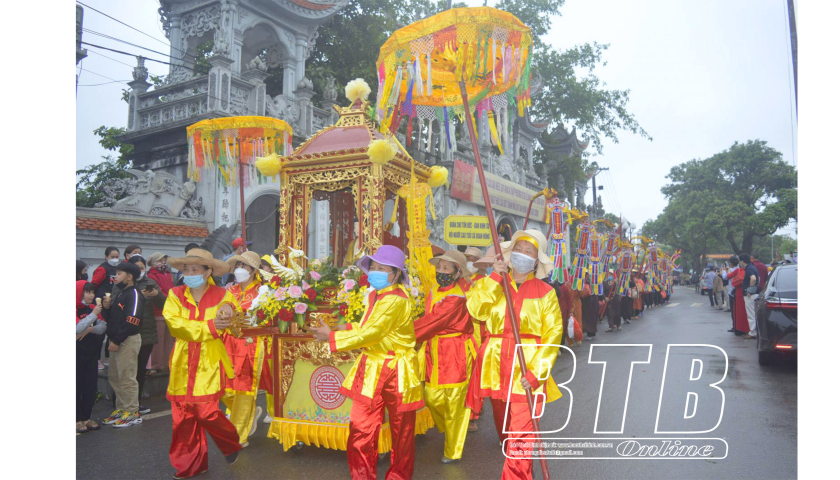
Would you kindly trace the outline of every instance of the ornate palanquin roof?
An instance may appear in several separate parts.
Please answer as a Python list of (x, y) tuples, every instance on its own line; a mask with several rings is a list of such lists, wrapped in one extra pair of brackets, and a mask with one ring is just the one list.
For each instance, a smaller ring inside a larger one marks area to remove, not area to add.
[[(386, 138), (372, 124), (366, 116), (367, 101), (357, 100), (353, 105), (343, 108), (338, 106), (334, 107), (339, 114), (339, 118), (335, 125), (326, 127), (310, 137), (291, 154), (286, 157), (288, 162), (287, 167), (293, 170), (303, 166), (323, 167), (333, 163), (339, 163), (355, 160), (369, 161), (367, 153), (370, 141)], [(416, 176), (424, 182), (429, 176), (429, 167), (415, 161), (405, 152), (400, 150), (391, 161), (386, 164), (385, 169), (389, 167), (410, 170), (413, 162)]]

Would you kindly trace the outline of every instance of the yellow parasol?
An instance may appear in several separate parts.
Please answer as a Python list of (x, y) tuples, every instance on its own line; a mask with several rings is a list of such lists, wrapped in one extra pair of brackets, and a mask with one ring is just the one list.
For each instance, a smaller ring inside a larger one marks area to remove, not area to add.
[[(379, 92), (376, 106), (381, 130), (397, 131), (402, 115), (408, 115), (410, 127), (413, 116), (436, 118), (440, 121), (450, 148), (454, 140), (452, 116), (458, 116), (463, 120), (469, 114), (471, 120), (467, 121), (473, 152), (497, 259), (503, 258), (477, 143), (473, 113), (480, 117), (486, 111), (494, 142), (501, 148), (494, 119), (494, 111), (506, 112), (509, 105), (515, 107), (519, 117), (530, 104), (529, 88), (532, 41), (530, 29), (510, 13), (488, 7), (451, 9), (396, 30), (381, 48), (377, 65), (379, 76)], [(516, 318), (510, 291), (510, 277), (506, 273), (502, 283), (510, 318)], [(526, 374), (528, 368), (520, 348), (516, 353), (522, 376)], [(521, 343), (517, 322), (510, 322), (517, 345)], [(547, 461), (540, 459), (543, 478), (549, 479)], [(539, 421), (532, 418), (535, 440), (539, 442)], [(531, 390), (525, 389), (530, 409), (535, 409)]]
[(250, 168), (245, 176), (245, 165), (255, 165), (260, 157), (283, 155), (290, 153), (293, 130), (285, 121), (273, 118), (257, 116), (238, 116), (203, 120), (187, 127), (188, 149), (188, 168), (187, 177), (195, 181), (200, 181), (202, 169), (218, 169), (227, 186), (239, 185), (242, 239), (246, 241), (244, 190), (253, 181), (261, 182), (264, 176), (259, 169)]

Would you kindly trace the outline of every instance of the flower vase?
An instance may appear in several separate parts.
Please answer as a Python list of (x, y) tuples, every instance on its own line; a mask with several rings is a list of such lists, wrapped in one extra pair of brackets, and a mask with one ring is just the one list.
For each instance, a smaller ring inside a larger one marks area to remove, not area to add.
[(281, 333), (287, 333), (289, 329), (290, 322), (280, 321), (279, 323), (278, 321), (278, 326)]

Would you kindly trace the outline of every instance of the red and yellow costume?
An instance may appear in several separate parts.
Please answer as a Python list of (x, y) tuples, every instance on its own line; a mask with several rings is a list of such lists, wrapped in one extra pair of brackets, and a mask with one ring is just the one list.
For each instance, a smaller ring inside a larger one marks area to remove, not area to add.
[[(264, 363), (265, 349), (265, 343), (258, 337), (237, 338), (232, 335), (224, 335), (223, 339), (226, 350), (233, 365), (234, 375), (233, 380), (226, 383), (225, 393), (222, 400), (229, 410), (230, 420), (236, 428), (241, 445), (246, 443), (254, 420), (256, 404), (256, 397)], [(243, 291), (241, 284), (233, 284), (227, 289), (235, 298), (241, 309), (247, 311), (251, 306), (252, 301), (259, 295), (258, 290), (261, 284), (258, 277), (250, 283)]]
[(426, 314), (415, 322), (414, 326), (417, 342), (424, 342), (425, 360), (421, 367), (425, 385), (425, 403), (431, 412), (438, 430), (446, 435), (444, 455), (451, 459), (461, 459), (471, 412), (465, 405), (465, 398), (474, 360), (476, 355), (476, 342), (473, 336), (473, 321), (467, 309), (465, 292), (470, 288), (466, 280), (460, 278), (456, 283), (444, 288), (437, 286), (427, 296)]
[[(476, 345), (480, 347), (487, 337), (486, 323), (480, 322), (473, 318), (472, 320), (473, 326), (473, 335), (476, 341)], [(470, 420), (476, 420), (479, 418), (483, 405), (483, 398), (479, 400), (477, 410), (470, 410)], [(471, 276), (472, 284), (474, 284), (479, 280), (487, 276), (483, 273), (478, 272)]]
[(177, 470), (176, 477), (192, 476), (207, 470), (208, 466), (207, 442), (205, 432), (210, 435), (223, 454), (227, 456), (241, 449), (236, 429), (219, 408), (218, 403), (224, 392), (225, 380), (222, 374), (222, 368), (228, 378), (233, 378), (233, 369), (221, 338), (222, 332), (216, 330), (213, 320), (221, 306), (228, 303), (236, 306), (236, 299), (223, 288), (216, 286), (211, 281), (199, 302), (195, 301), (188, 286), (180, 286), (171, 289), (163, 309), (163, 314), (170, 332), (176, 340), (169, 361), (170, 378), (166, 397), (172, 402), (173, 434), (170, 449), (170, 462)]
[[(467, 306), (471, 315), (479, 321), (485, 322), (489, 338), (481, 345), (467, 395), (467, 406), (473, 409), (478, 408), (477, 401), (482, 397), (490, 397), (497, 431), (500, 439), (505, 439), (504, 431), (533, 431), (527, 398), (520, 382), (521, 374), (515, 353), (515, 342), (502, 284), (502, 278), (497, 272), (475, 283), (467, 294)], [(529, 344), (558, 345), (562, 344), (563, 328), (562, 316), (555, 291), (550, 285), (536, 278), (532, 274), (518, 287), (512, 280), (510, 286), (515, 315), (518, 319), (523, 352), (527, 365), (526, 376), (535, 393), (544, 393), (546, 402), (553, 401), (563, 396), (549, 373), (546, 380), (539, 380), (536, 375), (546, 375), (545, 368), (551, 369), (560, 347), (528, 347)], [(517, 460), (506, 458), (502, 478), (532, 478), (532, 461), (528, 459)], [(532, 442), (533, 434), (515, 434), (516, 439)], [(543, 407), (543, 395), (535, 395), (538, 413)], [(503, 425), (506, 410), (509, 411), (507, 429)], [(514, 442), (507, 442), (507, 448), (511, 449)]]
[(411, 314), (412, 306), (408, 294), (402, 285), (391, 285), (379, 291), (370, 292), (361, 322), (349, 330), (331, 332), (329, 342), (331, 351), (363, 349), (341, 387), (341, 393), (353, 399), (350, 418), (347, 455), (352, 479), (376, 479), (377, 442), (384, 415), (384, 408), (388, 410), (392, 442), (391, 465), (385, 478), (408, 479), (412, 477), (414, 466), (414, 435), (416, 411), (424, 406), (419, 363), (414, 347), (416, 342)]
[(637, 286), (638, 295), (633, 301), (633, 309), (636, 311), (642, 311), (643, 307), (643, 300), (642, 296), (645, 290), (645, 282), (640, 278), (635, 279), (636, 288)]

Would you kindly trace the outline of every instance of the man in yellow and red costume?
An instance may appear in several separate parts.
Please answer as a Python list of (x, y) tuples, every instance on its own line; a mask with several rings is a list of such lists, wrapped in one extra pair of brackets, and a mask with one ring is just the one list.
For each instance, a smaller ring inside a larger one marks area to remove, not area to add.
[[(226, 383), (225, 395), (221, 399), (230, 411), (230, 420), (236, 428), (240, 443), (244, 447), (248, 446), (248, 438), (256, 428), (256, 420), (261, 416), (262, 408), (256, 406), (256, 396), (264, 363), (265, 343), (260, 338), (249, 337), (239, 338), (226, 334), (223, 339), (227, 353), (232, 362), (235, 376), (232, 381)], [(233, 273), (232, 277), (236, 282), (227, 289), (235, 298), (242, 311), (250, 309), (253, 301), (259, 294), (258, 290), (261, 285), (259, 272), (260, 258), (256, 252), (249, 251), (230, 257), (226, 262)]]
[[(486, 270), (492, 267), (495, 260), (492, 254), (492, 248), (488, 250), (486, 255), (482, 256), (481, 251), (475, 247), (468, 247), (464, 253), (468, 261), (468, 268), (472, 273), (471, 279), (473, 284), (482, 278), (486, 277)], [(479, 347), (484, 342), (487, 337), (486, 323), (477, 321), (473, 318), (474, 336), (476, 343)], [(483, 406), (484, 400), (483, 397), (477, 401), (478, 409), (471, 412), (468, 431), (478, 431), (477, 419), (479, 419)]]
[(206, 433), (210, 435), (229, 463), (235, 462), (241, 447), (236, 429), (219, 408), (219, 400), (224, 393), (225, 379), (222, 373), (228, 378), (233, 378), (233, 370), (221, 339), (224, 329), (230, 326), (230, 319), (237, 306), (233, 294), (214, 284), (211, 275), (220, 275), (228, 272), (228, 265), (214, 258), (210, 252), (202, 249), (191, 249), (184, 258), (169, 258), (168, 263), (183, 274), (184, 285), (172, 288), (163, 309), (163, 315), (175, 342), (170, 358), (170, 378), (166, 397), (172, 404), (173, 435), (170, 450), (170, 462), (177, 470), (175, 478), (187, 478), (208, 470), (208, 457)]
[(424, 372), (425, 390), (425, 403), (431, 412), (438, 430), (445, 434), (444, 455), (440, 461), (445, 464), (461, 459), (471, 413), (464, 403), (477, 346), (473, 334), (473, 320), (467, 309), (465, 292), (469, 290), (469, 272), (465, 255), (455, 249), (428, 260), (436, 269), (437, 285), (426, 296), (426, 314), (414, 323), (417, 342), (423, 342), (424, 359), (421, 358)]
[(402, 283), (409, 281), (405, 269), (405, 257), (401, 250), (389, 245), (383, 245), (372, 255), (366, 255), (357, 261), (356, 265), (367, 274), (369, 283), (376, 290), (369, 294), (364, 314), (358, 325), (343, 324), (340, 331), (332, 331), (322, 320), (322, 327), (310, 328), (318, 341), (329, 342), (331, 352), (363, 349), (341, 387), (341, 393), (352, 399), (347, 454), (351, 477), (355, 480), (376, 479), (377, 445), (385, 408), (388, 412), (392, 443), (391, 466), (385, 476), (387, 480), (411, 479), (414, 468), (414, 435), (416, 412), (424, 406), (418, 359), (414, 348), (416, 341), (411, 313), (412, 300)]
[[(486, 324), (489, 339), (481, 345), (467, 395), (467, 406), (476, 411), (478, 399), (486, 396), (491, 398), (495, 423), (500, 440), (506, 437), (503, 431), (528, 432), (533, 430), (525, 389), (544, 394), (546, 403), (562, 397), (559, 389), (549, 373), (559, 350), (557, 346), (528, 347), (529, 344), (558, 345), (562, 344), (563, 326), (562, 317), (555, 290), (540, 278), (546, 278), (554, 265), (545, 253), (547, 242), (545, 236), (537, 230), (516, 231), (510, 242), (502, 243), (503, 260), (497, 260), (492, 274), (476, 282), (467, 294), (467, 307), (475, 319)], [(508, 456), (505, 461), (502, 479), (532, 478), (532, 459), (515, 459)], [(523, 352), (527, 365), (527, 370), (523, 376), (516, 358), (516, 344), (511, 325), (514, 320), (518, 323)], [(512, 265), (510, 289), (516, 318), (510, 318), (502, 284), (503, 274), (507, 272)], [(534, 395), (536, 412), (541, 412), (544, 407), (543, 395)], [(511, 434), (511, 438), (533, 441), (534, 434)], [(515, 448), (513, 442), (506, 442), (509, 456)], [(507, 425), (503, 425), (507, 411)]]

